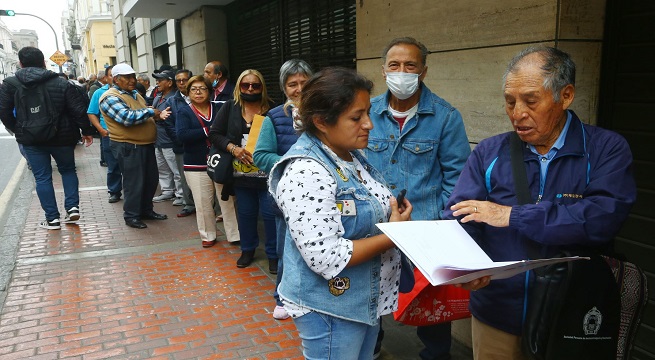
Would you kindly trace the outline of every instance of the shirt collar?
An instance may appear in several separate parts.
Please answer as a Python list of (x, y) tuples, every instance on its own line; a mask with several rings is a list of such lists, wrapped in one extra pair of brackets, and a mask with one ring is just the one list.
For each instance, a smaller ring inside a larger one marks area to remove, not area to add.
[(137, 99), (137, 94), (139, 93), (135, 90), (132, 90), (131, 92), (123, 90), (119, 87), (117, 85), (113, 85), (114, 88), (118, 90), (121, 94), (127, 94), (134, 98), (135, 99)]
[[(557, 152), (560, 149), (564, 146), (567, 133), (571, 122), (572, 116), (571, 112), (567, 111), (567, 119), (565, 125), (562, 130), (562, 131), (556, 141), (553, 145), (545, 156), (546, 158), (551, 159)], [(539, 154), (534, 146), (530, 144), (528, 144), (529, 149), (534, 153), (540, 156), (543, 155)]]

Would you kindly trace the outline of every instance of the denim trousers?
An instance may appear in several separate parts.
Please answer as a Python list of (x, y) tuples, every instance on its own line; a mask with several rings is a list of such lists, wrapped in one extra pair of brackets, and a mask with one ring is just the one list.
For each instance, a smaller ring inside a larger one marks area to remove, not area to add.
[(52, 170), (51, 157), (55, 160), (59, 172), (62, 178), (65, 199), (64, 204), (66, 210), (75, 207), (79, 207), (79, 184), (76, 172), (74, 153), (75, 145), (67, 146), (52, 146), (24, 145), (23, 147), (28, 161), (32, 167), (32, 172), (34, 176), (36, 184), (36, 191), (47, 220), (50, 221), (60, 218), (57, 202), (52, 179)]
[(371, 326), (366, 324), (343, 319), (313, 311), (293, 320), (302, 342), (304, 358), (308, 360), (372, 360), (376, 341), (380, 325)]
[(104, 160), (107, 164), (107, 182), (108, 192), (111, 194), (115, 194), (120, 196), (122, 193), (122, 174), (118, 162), (111, 151), (110, 140), (109, 136), (101, 137), (101, 151), (104, 156)]
[[(277, 248), (278, 266), (276, 278), (276, 282), (274, 291), (273, 296), (278, 306), (282, 306), (283, 304), (279, 297), (277, 290), (277, 288), (281, 281), (283, 273), (283, 258), (285, 242), (287, 227), (286, 222), (282, 213), (278, 210), (276, 210), (275, 213), (276, 228), (277, 238)], [(277, 205), (273, 203), (273, 207), (274, 205), (277, 209)]]
[(275, 216), (273, 210), (273, 201), (272, 197), (265, 188), (261, 189), (246, 187), (234, 186), (236, 197), (238, 224), (242, 251), (254, 251), (259, 244), (258, 225), (258, 215), (260, 212), (264, 223), (266, 240), (265, 243), (265, 250), (266, 254), (269, 259), (277, 259), (277, 253), (276, 246), (277, 240), (276, 233)]

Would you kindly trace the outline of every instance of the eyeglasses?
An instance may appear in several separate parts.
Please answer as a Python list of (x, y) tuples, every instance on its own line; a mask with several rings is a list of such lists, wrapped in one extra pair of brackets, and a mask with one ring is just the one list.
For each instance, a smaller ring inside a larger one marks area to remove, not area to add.
[(179, 83), (183, 83), (188, 82), (189, 79), (176, 79), (176, 82)]
[(207, 91), (209, 89), (206, 87), (191, 87), (189, 90), (194, 93), (198, 93)]
[(246, 83), (242, 82), (240, 85), (241, 90), (243, 91), (247, 91), (251, 86), (253, 89), (254, 90), (259, 90), (262, 88), (262, 84), (260, 83)]

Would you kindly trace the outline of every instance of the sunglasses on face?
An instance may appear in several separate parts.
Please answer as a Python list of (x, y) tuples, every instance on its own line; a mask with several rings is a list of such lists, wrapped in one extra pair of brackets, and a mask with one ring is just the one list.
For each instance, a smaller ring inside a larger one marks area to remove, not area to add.
[(251, 86), (253, 89), (254, 90), (259, 90), (262, 88), (262, 84), (260, 83), (246, 83), (242, 82), (240, 85), (240, 87), (242, 91), (247, 91)]

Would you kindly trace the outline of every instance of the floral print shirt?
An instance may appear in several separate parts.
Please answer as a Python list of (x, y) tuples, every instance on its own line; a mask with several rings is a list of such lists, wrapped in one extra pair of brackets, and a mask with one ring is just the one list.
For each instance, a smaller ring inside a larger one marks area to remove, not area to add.
[[(328, 280), (338, 275), (346, 266), (350, 260), (353, 249), (353, 239), (347, 239), (343, 237), (344, 230), (341, 221), (341, 215), (336, 205), (336, 195), (337, 185), (331, 173), (315, 160), (304, 158), (290, 160), (277, 187), (276, 200), (277, 204), (284, 204), (283, 209), (291, 236), (310, 269)], [(378, 304), (378, 317), (397, 310), (397, 298), (400, 273), (400, 253), (395, 247), (381, 254), (380, 293)], [(387, 187), (373, 179), (355, 157), (351, 163), (340, 159), (325, 146), (323, 147), (343, 166), (354, 166), (361, 177), (360, 181), (366, 185), (370, 192), (380, 203), (385, 210), (386, 219), (391, 215), (389, 200), (392, 195)], [(298, 317), (313, 311), (291, 302), (281, 297), (287, 312), (293, 317)]]

